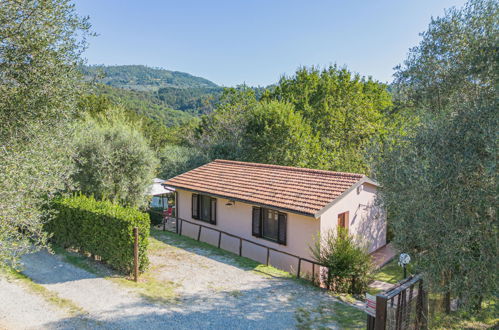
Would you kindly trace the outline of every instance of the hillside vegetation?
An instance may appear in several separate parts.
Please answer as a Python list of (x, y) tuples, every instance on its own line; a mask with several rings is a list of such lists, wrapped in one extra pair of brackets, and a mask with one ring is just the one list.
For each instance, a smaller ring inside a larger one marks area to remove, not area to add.
[(106, 96), (113, 104), (120, 105), (127, 109), (136, 113), (137, 115), (149, 118), (167, 127), (176, 126), (189, 121), (192, 117), (192, 115), (186, 111), (176, 110), (157, 97), (150, 91), (140, 91), (124, 89), (114, 87), (101, 84), (96, 84), (94, 87), (94, 93), (101, 96)]
[(159, 68), (153, 68), (142, 65), (119, 65), (115, 66), (93, 65), (91, 66), (83, 66), (82, 71), (87, 81), (94, 79), (99, 82), (107, 85), (120, 88), (140, 90), (157, 90), (163, 87), (190, 88), (215, 88), (220, 86), (204, 78), (194, 76), (184, 72), (172, 71)]

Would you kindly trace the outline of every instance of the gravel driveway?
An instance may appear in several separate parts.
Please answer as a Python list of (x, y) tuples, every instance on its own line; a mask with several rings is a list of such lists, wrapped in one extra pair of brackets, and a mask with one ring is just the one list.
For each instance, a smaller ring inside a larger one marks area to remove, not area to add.
[[(162, 281), (175, 283), (178, 300), (173, 303), (155, 303), (143, 298), (134, 291), (107, 279), (99, 277), (64, 261), (63, 257), (42, 252), (23, 257), (25, 268), (23, 272), (37, 283), (78, 305), (87, 313), (86, 317), (94, 323), (87, 325), (91, 328), (97, 327), (115, 329), (149, 329), (160, 328), (193, 329), (227, 328), (234, 329), (288, 329), (296, 327), (295, 312), (298, 308), (313, 308), (321, 304), (337, 304), (337, 300), (315, 288), (291, 279), (266, 276), (237, 264), (236, 260), (230, 256), (214, 254), (210, 250), (182, 244), (174, 235), (162, 235), (160, 238), (164, 245), (151, 252), (150, 257), (154, 274)], [(72, 328), (80, 320), (82, 316), (71, 318), (47, 311), (47, 319), (41, 319), (36, 322), (23, 318), (24, 314), (19, 310), (8, 311), (0, 308), (0, 317), (9, 314), (12, 320), (23, 320), (24, 324), (18, 327)], [(17, 304), (25, 304), (28, 299), (20, 299), (13, 293)], [(6, 281), (0, 281), (0, 292), (4, 291)], [(326, 325), (331, 328), (337, 328), (334, 322)]]

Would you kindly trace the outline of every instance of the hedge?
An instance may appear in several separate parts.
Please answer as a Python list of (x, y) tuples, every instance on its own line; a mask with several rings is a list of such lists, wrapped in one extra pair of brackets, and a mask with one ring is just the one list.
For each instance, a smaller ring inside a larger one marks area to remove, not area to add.
[(70, 197), (62, 197), (55, 200), (53, 206), (56, 214), (46, 225), (47, 231), (53, 234), (52, 240), (65, 248), (74, 248), (86, 253), (90, 253), (101, 257), (101, 260), (117, 270), (128, 273), (132, 273), (134, 256), (133, 251), (134, 242), (133, 227), (139, 227), (139, 270), (144, 271), (149, 263), (147, 255), (148, 239), (150, 227), (149, 215), (133, 208), (125, 207), (106, 201), (98, 201), (93, 198), (82, 195)]

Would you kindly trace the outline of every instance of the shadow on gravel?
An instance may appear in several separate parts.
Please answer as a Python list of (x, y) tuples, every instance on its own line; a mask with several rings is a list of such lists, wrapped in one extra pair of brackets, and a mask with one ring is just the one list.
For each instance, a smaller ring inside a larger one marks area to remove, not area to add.
[(31, 254), (26, 255), (22, 257), (22, 265), (23, 263), (22, 273), (32, 279), (35, 283), (42, 284), (54, 284), (85, 279), (89, 279), (96, 278), (96, 276), (88, 272), (61, 260), (57, 257), (44, 250)]
[(269, 267), (259, 262), (244, 256), (240, 256), (230, 251), (222, 249), (205, 242), (195, 240), (187, 236), (180, 236), (171, 232), (152, 229), (150, 235), (154, 238), (166, 244), (213, 260), (228, 265), (244, 270), (252, 270), (266, 276), (278, 279), (288, 279), (295, 278), (291, 274), (273, 267)]
[[(143, 301), (132, 304), (122, 304), (111, 310), (103, 311), (99, 316), (99, 320), (82, 318), (78, 316), (47, 324), (47, 328), (65, 328), (65, 324), (73, 324), (77, 322), (82, 322), (82, 328), (103, 329), (251, 329), (290, 329), (296, 327), (295, 312), (297, 308), (312, 309), (316, 308), (319, 303), (326, 303), (330, 306), (329, 313), (330, 317), (327, 323), (328, 328), (344, 328), (343, 324), (338, 324), (334, 312), (337, 303), (325, 297), (318, 299), (303, 295), (298, 292), (285, 292), (279, 288), (268, 287), (261, 289), (242, 290), (237, 292), (222, 292), (209, 296), (202, 294), (184, 296), (180, 304), (172, 305), (156, 305)], [(356, 328), (356, 323), (347, 323), (350, 328)], [(364, 316), (356, 322), (364, 322)], [(340, 315), (345, 312), (339, 310)]]

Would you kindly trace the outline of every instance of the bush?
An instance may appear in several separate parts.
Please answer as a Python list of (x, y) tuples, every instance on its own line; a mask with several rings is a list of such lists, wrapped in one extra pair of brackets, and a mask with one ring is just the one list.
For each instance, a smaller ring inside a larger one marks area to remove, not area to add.
[(52, 205), (57, 214), (46, 225), (47, 232), (51, 233), (53, 241), (65, 248), (72, 247), (82, 252), (100, 256), (102, 260), (117, 270), (129, 273), (133, 270), (134, 244), (133, 227), (139, 227), (139, 270), (144, 271), (148, 265), (147, 251), (150, 222), (148, 214), (135, 209), (114, 204), (108, 201), (97, 201), (92, 197), (87, 197), (83, 195), (59, 198)]
[(146, 192), (154, 177), (158, 161), (154, 153), (141, 133), (126, 123), (120, 122), (119, 118), (113, 121), (98, 121), (89, 119), (81, 124), (75, 138), (76, 151), (75, 160), (77, 171), (73, 177), (78, 186), (80, 192), (86, 195), (92, 195), (101, 200), (108, 200), (128, 206), (146, 206), (148, 197)]
[(365, 249), (357, 244), (352, 236), (344, 229), (339, 229), (338, 232), (329, 231), (325, 236), (319, 238), (311, 248), (312, 253), (318, 262), (327, 266), (330, 271), (321, 274), (322, 280), (330, 290), (340, 293), (362, 294), (366, 292), (370, 281), (373, 268), (370, 256)]
[(164, 216), (163, 215), (163, 211), (165, 211), (161, 208), (150, 208), (148, 211), (149, 217), (150, 215), (151, 224), (154, 226), (158, 225), (163, 223)]

